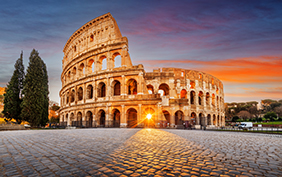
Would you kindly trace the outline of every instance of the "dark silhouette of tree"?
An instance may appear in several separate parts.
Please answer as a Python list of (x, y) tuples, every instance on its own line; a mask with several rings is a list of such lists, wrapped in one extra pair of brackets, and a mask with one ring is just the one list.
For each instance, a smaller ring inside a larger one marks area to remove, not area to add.
[(49, 95), (48, 86), (48, 78), (46, 66), (42, 59), (41, 59), (37, 50), (33, 49), (30, 55), (29, 60), (29, 64), (26, 75), (24, 80), (23, 91), (24, 96), (23, 101), (21, 105), (22, 109), (21, 116), (33, 126), (45, 126), (48, 121), (48, 112), (49, 102), (48, 93)]
[(16, 123), (21, 123), (22, 121), (21, 112), (21, 108), (20, 106), (22, 102), (22, 94), (24, 75), (23, 55), (23, 53), (21, 53), (20, 58), (16, 61), (15, 66), (14, 64), (15, 69), (10, 81), (7, 85), (4, 96), (4, 110), (2, 111), (5, 117), (9, 120), (13, 118), (18, 122)]

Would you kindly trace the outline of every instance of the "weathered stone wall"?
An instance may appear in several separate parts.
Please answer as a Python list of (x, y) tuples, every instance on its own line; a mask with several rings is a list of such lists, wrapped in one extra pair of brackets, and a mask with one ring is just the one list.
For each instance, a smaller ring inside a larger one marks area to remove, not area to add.
[[(60, 121), (62, 125), (89, 127), (141, 127), (145, 126), (168, 127), (180, 127), (184, 122), (191, 125), (214, 126), (222, 126), (225, 124), (224, 113), (224, 96), (222, 83), (216, 78), (208, 74), (198, 71), (175, 68), (164, 68), (156, 70), (152, 72), (145, 72), (143, 65), (134, 65), (133, 67), (128, 50), (128, 43), (127, 38), (122, 36), (116, 23), (113, 17), (109, 13), (92, 20), (84, 25), (73, 34), (67, 42), (64, 48), (63, 71), (61, 76), (62, 84), (62, 88), (60, 92), (61, 103), (60, 116)], [(147, 114), (153, 114), (151, 121), (145, 118)], [(120, 59), (121, 66), (114, 66), (118, 59)]]

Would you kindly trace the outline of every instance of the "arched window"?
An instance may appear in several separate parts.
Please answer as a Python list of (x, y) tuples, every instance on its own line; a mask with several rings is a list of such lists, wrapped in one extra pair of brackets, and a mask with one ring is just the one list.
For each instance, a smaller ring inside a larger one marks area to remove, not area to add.
[(209, 104), (210, 99), (210, 95), (208, 91), (206, 94), (206, 104), (209, 105), (210, 103)]
[(180, 98), (187, 98), (187, 91), (184, 89), (182, 89), (180, 93)]
[(68, 105), (69, 101), (69, 92), (67, 92), (66, 97), (66, 102)]
[(191, 91), (190, 94), (190, 104), (195, 104), (195, 95), (196, 95), (194, 91)]
[(198, 97), (199, 101), (198, 99), (199, 105), (200, 105), (204, 104), (202, 103), (203, 99), (203, 93), (204, 92), (200, 91)]
[(93, 34), (91, 34), (90, 37), (90, 42), (93, 42), (94, 38)]
[(106, 95), (106, 86), (104, 82), (100, 82), (98, 86), (97, 93), (98, 91), (97, 96), (100, 97), (105, 97)]
[(76, 79), (76, 67), (74, 67), (72, 71), (72, 79)]
[(92, 59), (91, 58), (88, 62), (87, 69), (88, 73), (91, 73), (95, 71), (94, 66), (94, 60)]
[(106, 56), (101, 56), (99, 62), (100, 60), (101, 66), (101, 70), (106, 70), (107, 68), (107, 60)]
[(169, 86), (166, 84), (164, 83), (160, 85), (159, 88), (158, 93), (162, 95), (160, 96), (164, 96), (169, 95)]
[(77, 125), (75, 126), (81, 127), (82, 125), (82, 114), (83, 113), (79, 112), (77, 114)]
[(149, 94), (154, 94), (154, 87), (151, 85), (147, 85), (147, 89)]
[(190, 87), (191, 89), (195, 89), (195, 82), (194, 81), (190, 81)]
[(98, 113), (98, 118), (99, 126), (101, 127), (105, 127), (105, 122), (106, 114), (104, 110), (100, 110)]
[(129, 79), (127, 83), (128, 91), (128, 95), (136, 95), (137, 93), (137, 81), (134, 79), (130, 79), (130, 81)]
[(121, 115), (119, 110), (118, 109), (114, 109), (112, 112), (113, 118), (113, 127), (120, 127), (120, 115)]
[(212, 105), (215, 106), (215, 96), (216, 95), (212, 94)]
[(77, 92), (78, 97), (78, 101), (81, 101), (83, 98), (83, 91), (82, 87), (79, 87), (78, 91)]
[(114, 60), (114, 68), (122, 67), (121, 66), (121, 57), (120, 53), (116, 52), (113, 56)]
[(137, 113), (136, 109), (132, 108), (130, 108), (127, 112), (127, 127), (132, 128), (136, 127), (137, 125)]
[(184, 120), (184, 115), (182, 111), (178, 110), (179, 111), (175, 112), (175, 125), (182, 125)]
[(113, 83), (113, 95), (116, 96), (120, 95), (121, 93), (121, 85), (119, 81), (115, 80)]
[(87, 97), (85, 98), (89, 99), (92, 99), (93, 97), (93, 86), (92, 85), (88, 85), (87, 88)]
[(86, 127), (92, 127), (93, 121), (93, 115), (91, 111), (88, 111), (86, 114)]
[(85, 74), (84, 64), (82, 62), (79, 67), (79, 75), (82, 76)]
[(71, 91), (70, 102), (74, 102), (75, 100), (75, 90), (74, 89)]

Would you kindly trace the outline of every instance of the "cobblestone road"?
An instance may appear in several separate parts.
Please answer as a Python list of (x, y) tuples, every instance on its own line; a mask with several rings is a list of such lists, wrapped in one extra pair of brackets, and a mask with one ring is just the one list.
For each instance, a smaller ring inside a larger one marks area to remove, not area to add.
[(189, 130), (169, 130), (145, 129), (79, 129), (75, 130), (42, 130), (20, 131), (10, 131), (0, 132), (0, 175), (5, 176), (282, 176), (282, 136), (273, 136), (269, 135), (228, 132), (195, 131)]

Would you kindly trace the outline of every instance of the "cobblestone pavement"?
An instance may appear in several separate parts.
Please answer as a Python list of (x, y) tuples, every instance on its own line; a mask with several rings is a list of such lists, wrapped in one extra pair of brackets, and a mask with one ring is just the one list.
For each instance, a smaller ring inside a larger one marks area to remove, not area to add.
[(146, 129), (78, 129), (76, 130), (42, 130), (20, 131), (10, 131), (0, 132), (0, 176), (116, 176), (282, 176), (282, 136), (276, 136), (257, 134), (251, 134), (231, 132), (219, 132), (187, 130), (168, 130)]

